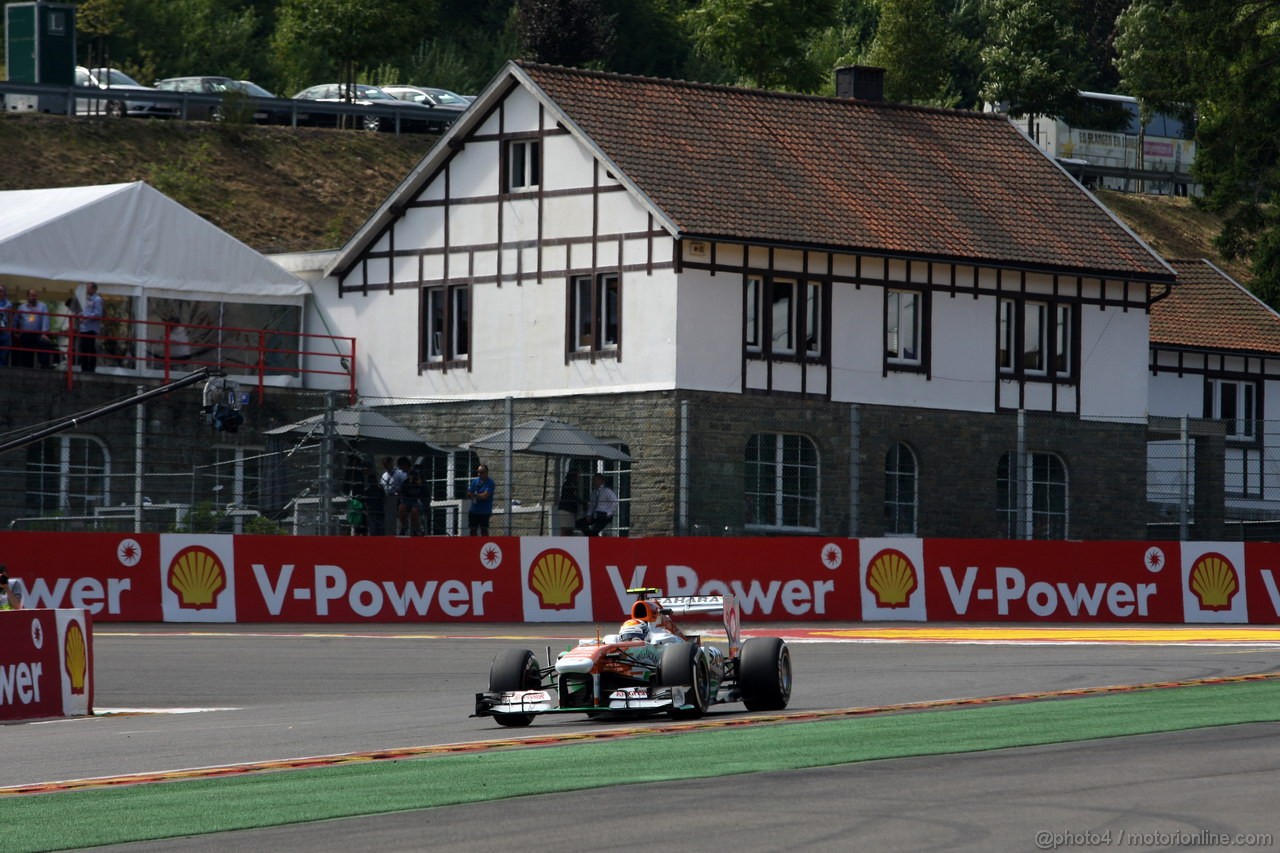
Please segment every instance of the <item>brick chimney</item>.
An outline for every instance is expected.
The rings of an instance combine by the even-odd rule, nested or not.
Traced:
[[[884,81],[885,69],[879,67],[854,65],[836,68],[836,97],[873,101],[884,101]]]

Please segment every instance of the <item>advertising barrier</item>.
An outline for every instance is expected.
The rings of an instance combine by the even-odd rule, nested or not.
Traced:
[[[91,714],[93,700],[93,665],[91,623],[85,611],[77,609],[23,609],[0,611],[0,720],[15,720]]]
[[[22,581],[30,608],[81,608],[97,621],[267,623],[616,621],[630,604],[627,588],[656,587],[671,595],[735,594],[747,621],[1079,622],[1280,624],[1280,544],[1229,542],[1087,542],[807,537],[744,538],[426,537],[324,537],[0,532],[10,576]]]

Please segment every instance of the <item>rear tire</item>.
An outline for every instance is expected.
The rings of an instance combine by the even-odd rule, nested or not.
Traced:
[[[489,681],[489,692],[508,692],[522,690],[537,690],[541,685],[540,665],[534,655],[530,650],[513,648],[501,651],[495,658],[491,666]],[[500,725],[510,727],[522,727],[530,725],[533,720],[533,715],[525,714],[504,714],[493,714],[496,722]]]
[[[780,638],[772,637],[749,638],[743,645],[738,665],[738,676],[739,688],[744,704],[749,711],[771,711],[784,709],[789,702],[792,688],[792,668],[789,648]]]
[[[686,687],[685,700],[692,708],[673,708],[668,712],[673,719],[694,719],[702,717],[710,703],[710,676],[707,664],[698,645],[691,643],[680,643],[667,646],[663,652],[657,675],[659,685],[665,687]]]
[[[104,111],[106,116],[113,118],[123,118],[126,114],[126,109],[123,101],[110,100],[106,102]]]

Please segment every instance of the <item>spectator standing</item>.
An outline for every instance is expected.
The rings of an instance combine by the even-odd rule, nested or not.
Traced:
[[[6,566],[0,565],[0,610],[19,610],[23,608],[23,595],[20,583],[16,581],[11,582],[7,575]]]
[[[608,485],[604,475],[597,473],[592,478],[592,490],[586,515],[577,520],[576,526],[585,536],[596,536],[612,522],[618,506],[618,499],[615,492]]]
[[[481,463],[476,470],[476,475],[470,482],[466,496],[471,502],[468,518],[470,536],[488,536],[496,486],[495,482],[490,478],[487,466]]]
[[[17,366],[48,368],[52,366],[50,351],[57,349],[48,337],[50,330],[50,321],[47,307],[39,300],[37,291],[31,288],[28,292],[28,300],[17,308],[14,314],[13,332],[17,334],[16,345],[22,350],[13,354],[12,363]]]
[[[399,517],[401,530],[411,536],[425,536],[425,521],[429,507],[429,495],[427,485],[420,469],[415,465],[409,470],[407,478],[402,486],[400,496]]]
[[[92,373],[96,371],[98,348],[98,339],[102,332],[105,309],[102,297],[98,293],[98,283],[91,282],[87,284],[85,302],[82,310],[79,314],[77,328],[79,360],[81,372]]]
[[[10,353],[9,348],[12,343],[11,328],[13,320],[13,304],[7,299],[7,288],[0,283],[0,366],[6,366],[9,362]]]
[[[363,467],[362,480],[362,489],[360,494],[364,508],[365,521],[368,535],[377,536],[383,535],[385,531],[385,515],[383,503],[385,498],[385,493],[379,481],[378,476],[371,465],[367,464]]]
[[[395,535],[397,528],[400,490],[407,476],[407,471],[396,467],[391,456],[387,456],[382,459],[383,471],[379,480],[384,496],[383,501],[384,521],[383,530],[388,535]]]
[[[581,508],[576,475],[573,472],[566,474],[561,487],[557,507],[557,519],[560,535],[571,535],[575,525],[575,521]]]

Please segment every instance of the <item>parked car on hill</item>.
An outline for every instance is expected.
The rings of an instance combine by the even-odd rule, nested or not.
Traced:
[[[114,95],[109,98],[76,98],[76,115],[104,115],[114,117],[126,116],[172,118],[179,112],[175,104],[161,103],[137,97],[135,93],[155,92],[154,88],[142,85],[123,72],[112,68],[89,68],[77,66],[75,70],[75,85],[88,88],[110,89]],[[120,97],[113,96],[118,92]]]
[[[465,97],[444,89],[401,85],[381,87],[384,91],[399,99],[410,101],[441,110],[446,110],[453,114],[451,118],[441,121],[438,130],[443,130],[449,125],[470,106],[470,101]]]
[[[265,105],[260,103],[251,103],[249,99],[279,99],[279,96],[252,82],[221,76],[188,76],[162,79],[155,83],[155,88],[164,91],[223,96],[221,101],[216,103],[205,100],[194,101],[185,105],[185,116],[190,119],[220,121],[240,115],[259,124],[272,124],[291,123],[291,111],[286,107]],[[176,105],[181,113],[182,106]]]
[[[378,87],[364,84],[356,84],[347,91],[343,84],[329,83],[310,87],[294,95],[294,100],[384,107],[398,112],[399,127],[402,132],[435,132],[440,120],[423,105],[416,102],[397,99]],[[332,112],[310,112],[300,107],[298,113],[298,123],[316,126],[351,126],[370,131],[395,131],[397,122],[396,116],[374,113],[362,115],[348,116]],[[349,119],[341,124],[338,119]]]

